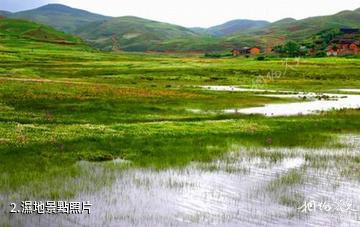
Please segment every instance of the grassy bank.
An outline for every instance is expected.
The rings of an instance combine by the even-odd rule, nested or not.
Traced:
[[[360,87],[360,60],[340,58],[306,59],[278,59],[267,61],[241,58],[213,59],[194,57],[115,53],[100,53],[81,45],[62,45],[24,40],[13,41],[6,37],[0,40],[0,192],[28,190],[28,196],[60,197],[73,196],[78,187],[74,182],[82,175],[88,175],[79,166],[80,160],[103,161],[119,158],[128,160],[136,167],[164,168],[184,166],[193,161],[208,161],[221,157],[234,144],[251,147],[327,147],[340,133],[360,133],[360,110],[335,111],[315,116],[281,117],[272,118],[225,114],[218,110],[262,105],[268,103],[278,103],[292,101],[288,99],[260,97],[250,93],[217,92],[201,90],[195,85],[238,85],[250,87],[305,91],[329,91],[333,89]],[[190,109],[202,109],[204,113],[192,113]],[[256,153],[260,157],[268,154]]]

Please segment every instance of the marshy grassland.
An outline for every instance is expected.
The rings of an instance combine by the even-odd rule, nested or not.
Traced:
[[[306,164],[301,168],[277,175],[265,188],[272,193],[282,187],[303,184],[307,177],[306,167],[313,169],[327,169],[333,166],[340,169],[340,175],[360,183],[360,158],[358,153],[336,153],[336,149],[343,150],[348,146],[341,138],[345,135],[358,135],[360,131],[360,109],[335,110],[312,115],[267,117],[259,115],[225,114],[221,110],[231,108],[255,107],[271,103],[287,103],[295,100],[287,98],[260,96],[253,92],[219,92],[198,88],[205,85],[236,85],[241,87],[282,90],[297,92],[333,92],[338,89],[360,88],[360,59],[336,58],[272,59],[261,61],[251,58],[229,58],[213,59],[200,56],[115,53],[98,52],[82,45],[61,45],[19,39],[15,41],[3,37],[0,41],[0,195],[8,200],[45,199],[71,199],[85,191],[97,191],[116,182],[116,171],[127,169],[148,169],[155,171],[186,168],[193,163],[207,163],[207,171],[220,171],[214,160],[228,160],[227,153],[237,147],[245,149],[239,156],[254,160],[261,159],[273,164],[295,156],[301,156]],[[282,196],[279,203],[292,207],[298,194],[293,197]],[[291,149],[321,149],[326,152],[290,153]],[[237,172],[232,164],[223,170],[233,174]],[[115,165],[111,160],[127,160],[126,165]],[[90,161],[94,167],[83,167],[83,161]],[[0,209],[7,210],[8,203],[2,202]],[[91,169],[101,165],[102,171]],[[194,109],[203,110],[195,114]],[[7,220],[11,223],[11,216]]]

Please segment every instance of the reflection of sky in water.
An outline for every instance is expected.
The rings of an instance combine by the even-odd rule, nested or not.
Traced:
[[[349,92],[352,93],[350,92],[356,93],[360,93],[360,89],[339,89],[339,91],[345,92]]]
[[[325,100],[317,100],[318,94],[313,93],[285,94],[286,93],[291,93],[288,91],[277,91],[273,90],[253,89],[241,88],[233,86],[202,86],[203,88],[215,91],[222,91],[245,92],[260,92],[275,93],[271,94],[261,95],[262,96],[272,97],[287,98],[302,98],[307,97],[301,102],[290,103],[276,104],[267,104],[261,107],[246,108],[240,109],[227,109],[223,111],[226,113],[259,114],[269,116],[278,116],[303,115],[312,114],[321,111],[328,111],[333,109],[356,108],[360,108],[360,95],[327,94],[321,94],[320,96],[324,95],[332,98]],[[343,89],[343,91],[352,92],[359,91],[360,89]],[[196,110],[192,112],[199,112],[199,110]]]
[[[311,114],[322,111],[328,111],[334,109],[360,108],[360,95],[346,95],[346,97],[340,97],[335,100],[317,100],[313,101],[292,103],[276,104],[268,104],[262,107],[258,107],[241,109],[230,109],[224,111],[227,113],[233,113],[256,114],[260,114],[268,116],[281,116],[300,115],[298,114],[306,115]],[[291,98],[293,95],[280,95],[284,98]],[[327,94],[330,96],[334,96],[333,94]],[[269,96],[273,96],[275,95],[267,95]],[[280,97],[280,96],[275,97]]]
[[[115,183],[110,187],[94,193],[81,193],[74,201],[90,201],[94,204],[92,208],[92,214],[87,216],[46,216],[23,219],[26,226],[57,226],[61,224],[65,226],[71,225],[112,226],[210,226],[302,226],[310,225],[339,226],[356,226],[360,213],[331,213],[317,212],[306,215],[301,215],[294,206],[284,204],[280,201],[284,196],[295,199],[299,205],[305,200],[328,201],[333,202],[343,199],[351,200],[354,206],[360,207],[360,185],[358,181],[351,180],[340,175],[341,168],[333,164],[324,169],[304,168],[308,163],[302,158],[307,154],[315,154],[332,157],[345,155],[350,156],[358,156],[360,141],[359,136],[349,136],[342,139],[352,145],[347,148],[332,150],[327,149],[322,150],[294,148],[290,149],[267,149],[263,152],[281,152],[290,156],[276,163],[264,159],[249,157],[246,150],[238,148],[222,161],[215,161],[209,164],[195,163],[183,169],[172,169],[157,171],[141,169],[119,170]],[[294,185],[281,185],[269,190],[269,185],[280,177],[285,175],[292,170],[304,173],[304,183]]]

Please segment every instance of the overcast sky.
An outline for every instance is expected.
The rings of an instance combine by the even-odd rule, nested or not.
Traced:
[[[300,19],[312,16],[333,14],[343,10],[353,10],[360,7],[360,0],[293,0],[51,0],[0,0],[0,10],[16,11],[25,10],[41,6],[50,3],[59,3],[101,14],[112,16],[121,16],[130,15],[191,27],[199,26],[203,27],[207,27],[219,24],[234,19],[257,19],[273,21],[288,17],[292,17],[296,19]]]

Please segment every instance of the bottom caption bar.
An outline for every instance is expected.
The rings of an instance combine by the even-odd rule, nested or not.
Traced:
[[[91,214],[91,208],[92,204],[88,201],[77,202],[75,201],[67,202],[69,201],[21,201],[20,205],[16,203],[11,203],[8,205],[12,208],[9,213],[24,214]]]

